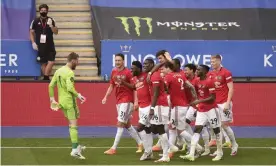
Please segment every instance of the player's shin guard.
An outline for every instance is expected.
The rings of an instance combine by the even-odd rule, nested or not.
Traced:
[[[72,149],[76,149],[78,146],[78,127],[76,126],[69,126],[69,129],[70,137],[72,145]]]
[[[165,134],[159,135],[159,139],[160,138],[163,151],[163,157],[166,158],[168,157],[169,141],[168,138],[167,133],[163,133]]]
[[[224,128],[222,128],[221,127],[223,138],[224,136],[225,142],[229,142],[227,143],[232,142],[228,136],[229,135],[225,132]]]
[[[214,132],[212,128],[209,128],[211,138],[211,142],[212,140],[216,140],[216,137]]]
[[[192,134],[194,133],[190,124],[186,123],[185,129],[190,135],[194,135]]]
[[[116,149],[119,143],[122,136],[123,132],[124,129],[120,127],[119,128],[118,126],[117,131],[115,138],[114,143],[112,147],[112,149]]]
[[[147,141],[147,135],[145,131],[146,130],[141,130],[143,131],[138,132],[139,136],[140,136],[143,143],[143,146],[146,151],[147,148],[147,143],[148,139]]]
[[[198,143],[200,136],[200,134],[198,133],[194,133],[193,137],[192,135],[191,145],[190,154],[188,155],[192,156],[196,155],[195,154],[196,147]]]
[[[181,132],[180,136],[181,136],[184,141],[185,139],[185,141],[187,144],[189,148],[191,145],[192,135],[185,130]]]
[[[170,146],[175,145],[177,133],[177,130],[169,130],[169,140]]]
[[[226,133],[228,136],[232,144],[232,145],[236,145],[237,143],[235,139],[235,136],[233,131],[230,126],[224,126],[223,128]]]
[[[142,141],[137,132],[132,125],[128,128],[127,129],[129,133],[132,137],[133,138],[134,138],[138,145],[142,144]]]
[[[221,155],[222,156],[223,155],[222,144],[222,134],[220,131],[217,135],[216,133],[216,137],[217,151],[217,155]]]
[[[147,134],[146,135],[146,146],[145,151],[148,152],[152,152],[153,141],[153,137],[151,133]]]
[[[207,127],[203,127],[202,132],[202,138],[204,142],[205,151],[207,149],[209,149],[209,145],[208,147],[209,142],[209,138],[210,138]]]

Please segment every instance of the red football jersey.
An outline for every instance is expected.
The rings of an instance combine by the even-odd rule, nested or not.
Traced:
[[[159,94],[157,101],[157,104],[156,105],[164,106],[168,106],[167,98],[167,94],[165,92],[164,84],[164,80],[162,79],[160,70],[159,70],[155,72],[154,72],[151,77],[151,82],[150,89],[151,95],[153,98],[153,88],[154,86],[158,86],[160,87]]]
[[[133,104],[134,98],[133,90],[125,86],[118,83],[120,79],[125,81],[129,83],[132,77],[131,71],[127,68],[124,68],[124,69],[120,71],[116,68],[115,67],[112,71],[111,76],[110,83],[115,86],[115,91],[116,103],[118,104],[123,103],[127,103],[132,102]]]
[[[200,78],[197,78],[196,81],[195,86],[199,100],[208,98],[211,95],[209,94],[214,94],[216,93],[215,90],[214,82],[210,79],[207,78],[206,80],[200,80]],[[198,107],[198,111],[202,112],[206,112],[212,109],[217,107],[216,101],[212,101],[214,102],[209,102],[199,103]]]
[[[147,83],[147,79],[146,79],[148,74],[146,73],[142,73],[142,74],[137,77],[138,76],[134,76],[131,80],[131,83],[135,85],[137,93],[138,103],[139,107],[142,108],[149,106],[151,103],[151,97],[149,88],[149,84]]]
[[[220,104],[227,102],[228,95],[229,89],[227,85],[227,83],[232,82],[232,75],[230,71],[222,67],[221,67],[219,71],[212,71],[209,76],[214,82],[216,90],[216,101],[219,105]]]
[[[179,72],[171,72],[166,75],[164,81],[165,79],[165,84],[167,85],[170,95],[171,102],[172,104],[172,108],[176,106],[186,106],[188,105],[188,101],[185,92],[185,81],[187,80],[185,76]]]

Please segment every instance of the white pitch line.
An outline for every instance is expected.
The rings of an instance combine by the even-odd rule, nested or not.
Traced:
[[[64,149],[73,148],[71,147],[52,147],[48,146],[50,147],[1,147],[1,149]],[[239,149],[271,149],[276,150],[276,147],[239,147]],[[106,149],[111,147],[85,147],[88,149]],[[138,147],[117,147],[120,149],[133,149]]]

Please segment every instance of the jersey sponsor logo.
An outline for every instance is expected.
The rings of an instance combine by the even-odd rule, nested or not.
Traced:
[[[145,77],[144,79],[144,76],[143,76],[139,78],[139,81],[142,81],[140,82],[144,81]]]
[[[222,80],[222,76],[216,76],[217,81],[218,80]]]

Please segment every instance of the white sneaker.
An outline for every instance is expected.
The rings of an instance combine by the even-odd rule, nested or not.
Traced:
[[[86,147],[84,146],[78,145],[78,147],[77,148],[72,150],[70,154],[72,157],[75,157],[79,159],[85,159],[84,155],[83,157],[81,153],[81,152],[85,150]]]
[[[160,159],[155,161],[156,163],[163,162],[170,162],[170,158],[168,157],[163,157]]]
[[[183,159],[185,160],[192,161],[196,160],[195,159],[195,157],[189,154],[188,155],[182,156],[179,157]]]
[[[233,156],[235,156],[237,154],[239,145],[237,143],[233,145],[232,146],[232,150],[230,155]]]
[[[140,159],[140,161],[148,160],[153,159],[153,153],[152,152],[148,153],[149,152],[144,152]]]
[[[216,155],[216,157],[211,160],[213,161],[218,161],[222,159],[223,155]]]
[[[217,156],[217,151],[215,151],[215,152],[209,155],[209,156],[213,157]]]
[[[206,156],[210,154],[210,149],[205,149],[204,153],[201,154],[201,156]]]
[[[174,153],[179,151],[179,148],[178,147],[173,145],[173,147],[172,145],[169,149],[169,153]]]

